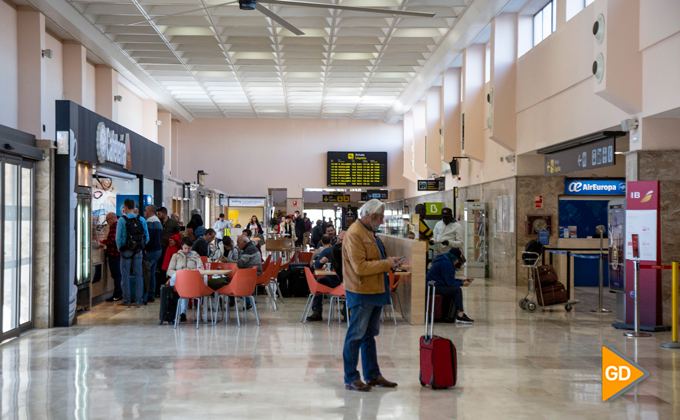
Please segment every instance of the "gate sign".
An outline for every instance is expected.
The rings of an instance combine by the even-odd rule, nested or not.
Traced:
[[[587,170],[615,165],[616,159],[616,151],[615,138],[611,137],[605,139],[577,146],[545,155],[545,160],[544,173],[546,176],[555,175],[560,175]]]
[[[573,179],[565,181],[565,195],[626,195],[626,180],[588,180]]]
[[[443,203],[425,203],[426,209],[426,215],[441,215],[443,207]]]

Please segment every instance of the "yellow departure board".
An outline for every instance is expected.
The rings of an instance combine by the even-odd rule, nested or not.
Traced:
[[[327,152],[327,186],[331,187],[356,186],[383,187],[387,186],[387,152]]]

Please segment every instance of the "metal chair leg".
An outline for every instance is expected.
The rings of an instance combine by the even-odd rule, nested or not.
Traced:
[[[198,330],[199,326],[199,320],[201,316],[201,299],[196,299],[197,301],[197,316],[195,317],[196,319],[196,327]]]
[[[237,299],[234,296],[235,306],[235,310],[237,318],[237,323],[240,328],[240,323],[239,308]],[[245,317],[245,314],[244,315]]]
[[[244,324],[248,325],[247,324],[247,308],[246,306],[247,300],[246,298],[242,298],[243,305],[244,311]]]
[[[341,319],[342,315],[342,311],[340,303],[340,297],[336,297],[337,305],[337,312],[338,322],[340,325],[342,321]]]
[[[174,329],[176,329],[179,323],[180,315],[180,307],[181,307],[180,303],[182,300],[182,298],[178,299],[178,300],[175,317],[174,325]]]
[[[396,293],[397,300],[399,304],[400,310],[401,315],[404,320],[405,318],[403,311],[403,307],[400,301],[400,297],[398,293],[394,292]]]
[[[397,326],[397,322],[394,310],[393,302],[390,302],[390,304],[392,315],[394,322],[395,326]]]
[[[275,312],[276,311],[276,307],[272,296],[271,293],[271,291],[268,286],[265,286],[265,289],[267,293],[269,301],[273,311]]]
[[[329,305],[328,322],[328,326],[330,326],[330,324],[332,312],[334,297],[332,296],[331,295]]]
[[[272,301],[275,311],[278,311],[278,306],[276,300],[276,293],[273,285],[270,283],[268,287],[269,289],[270,297]]]
[[[306,319],[305,316],[307,312],[307,309],[310,303],[310,299],[311,299],[313,295],[311,293],[308,297],[306,304],[303,310],[302,316],[300,322],[301,322],[305,323]]]
[[[260,323],[259,316],[257,310],[254,299],[251,295],[250,299],[251,299],[253,309],[256,317],[257,324],[259,327]]]

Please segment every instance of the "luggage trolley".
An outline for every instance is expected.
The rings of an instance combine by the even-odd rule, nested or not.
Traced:
[[[538,283],[538,291],[542,296],[541,284],[538,272],[539,254],[534,252],[528,252],[524,251],[522,255],[523,262],[522,267],[526,267],[528,270],[528,291],[524,298],[519,300],[519,307],[530,312],[534,312],[539,306],[543,309],[564,304],[566,311],[571,311],[574,305],[578,304],[580,301],[576,299],[570,299],[565,303],[558,303],[550,305],[541,305],[533,300],[536,295],[535,284]],[[533,260],[533,264],[528,264],[526,263]],[[528,298],[531,294],[531,299]]]

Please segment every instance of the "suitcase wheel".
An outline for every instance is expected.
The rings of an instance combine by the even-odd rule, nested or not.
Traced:
[[[419,375],[419,380],[422,387],[425,387],[426,385],[422,380],[422,372],[420,372]]]
[[[568,304],[566,305],[565,306],[565,310],[569,312],[573,309],[573,305],[572,304]]]
[[[530,301],[526,303],[526,307],[529,312],[533,312],[536,311],[537,307],[537,305],[534,301]]]
[[[432,389],[435,390],[439,389],[435,384],[434,379],[434,375],[431,376],[430,384]]]

